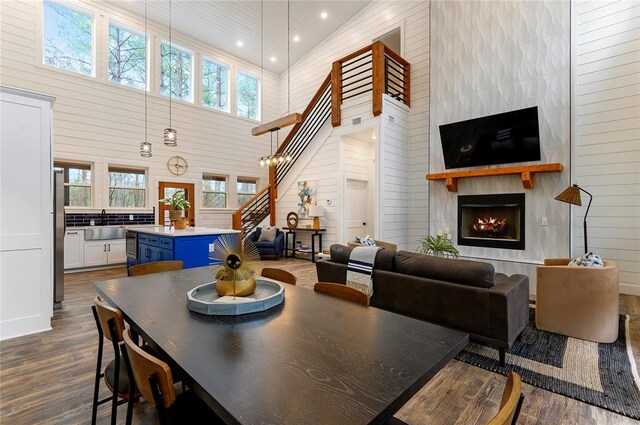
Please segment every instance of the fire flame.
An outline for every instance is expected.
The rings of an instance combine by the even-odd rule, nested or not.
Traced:
[[[490,217],[488,218],[478,218],[476,223],[473,224],[473,228],[475,231],[489,233],[499,233],[503,232],[506,228],[507,224],[507,218],[498,218]]]

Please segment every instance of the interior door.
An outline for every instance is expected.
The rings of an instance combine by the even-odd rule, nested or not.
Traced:
[[[183,190],[185,193],[185,198],[190,202],[191,206],[189,209],[185,210],[185,215],[188,220],[189,226],[195,226],[195,206],[194,197],[195,195],[194,184],[168,182],[159,182],[159,189],[160,199],[171,196],[178,191]],[[166,226],[170,226],[169,214],[170,206],[159,203],[158,212],[159,210],[158,220],[158,224]]]
[[[354,241],[356,236],[364,236],[371,233],[369,231],[368,220],[369,205],[368,198],[368,182],[363,180],[347,179],[346,190],[346,231],[347,241]]]

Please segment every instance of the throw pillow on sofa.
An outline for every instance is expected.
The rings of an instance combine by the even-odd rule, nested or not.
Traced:
[[[274,228],[266,228],[262,229],[259,237],[258,241],[267,241],[271,242],[275,240],[277,231],[277,228],[273,227]]]
[[[604,263],[603,261],[597,252],[589,252],[579,257],[575,258],[570,261],[568,265],[571,266],[594,267],[604,267]]]
[[[367,236],[361,237],[356,236],[356,243],[358,243],[367,246],[376,246],[376,242],[375,241],[370,235],[365,235]]]

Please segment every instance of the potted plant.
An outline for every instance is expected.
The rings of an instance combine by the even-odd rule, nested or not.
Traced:
[[[438,235],[439,236],[434,236],[428,235],[423,238],[418,240],[419,245],[417,251],[420,253],[443,257],[459,258],[459,250],[454,246],[450,240]]]
[[[158,202],[162,202],[165,205],[171,205],[171,209],[169,212],[169,217],[171,222],[175,223],[175,229],[185,229],[187,226],[187,219],[183,216],[186,209],[190,208],[191,205],[189,201],[185,199],[185,191],[176,191],[172,196],[163,198]]]

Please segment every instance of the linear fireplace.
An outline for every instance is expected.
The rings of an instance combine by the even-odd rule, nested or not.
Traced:
[[[525,196],[522,192],[513,194],[465,195],[458,196],[458,245],[503,248],[518,250],[525,250]]]

